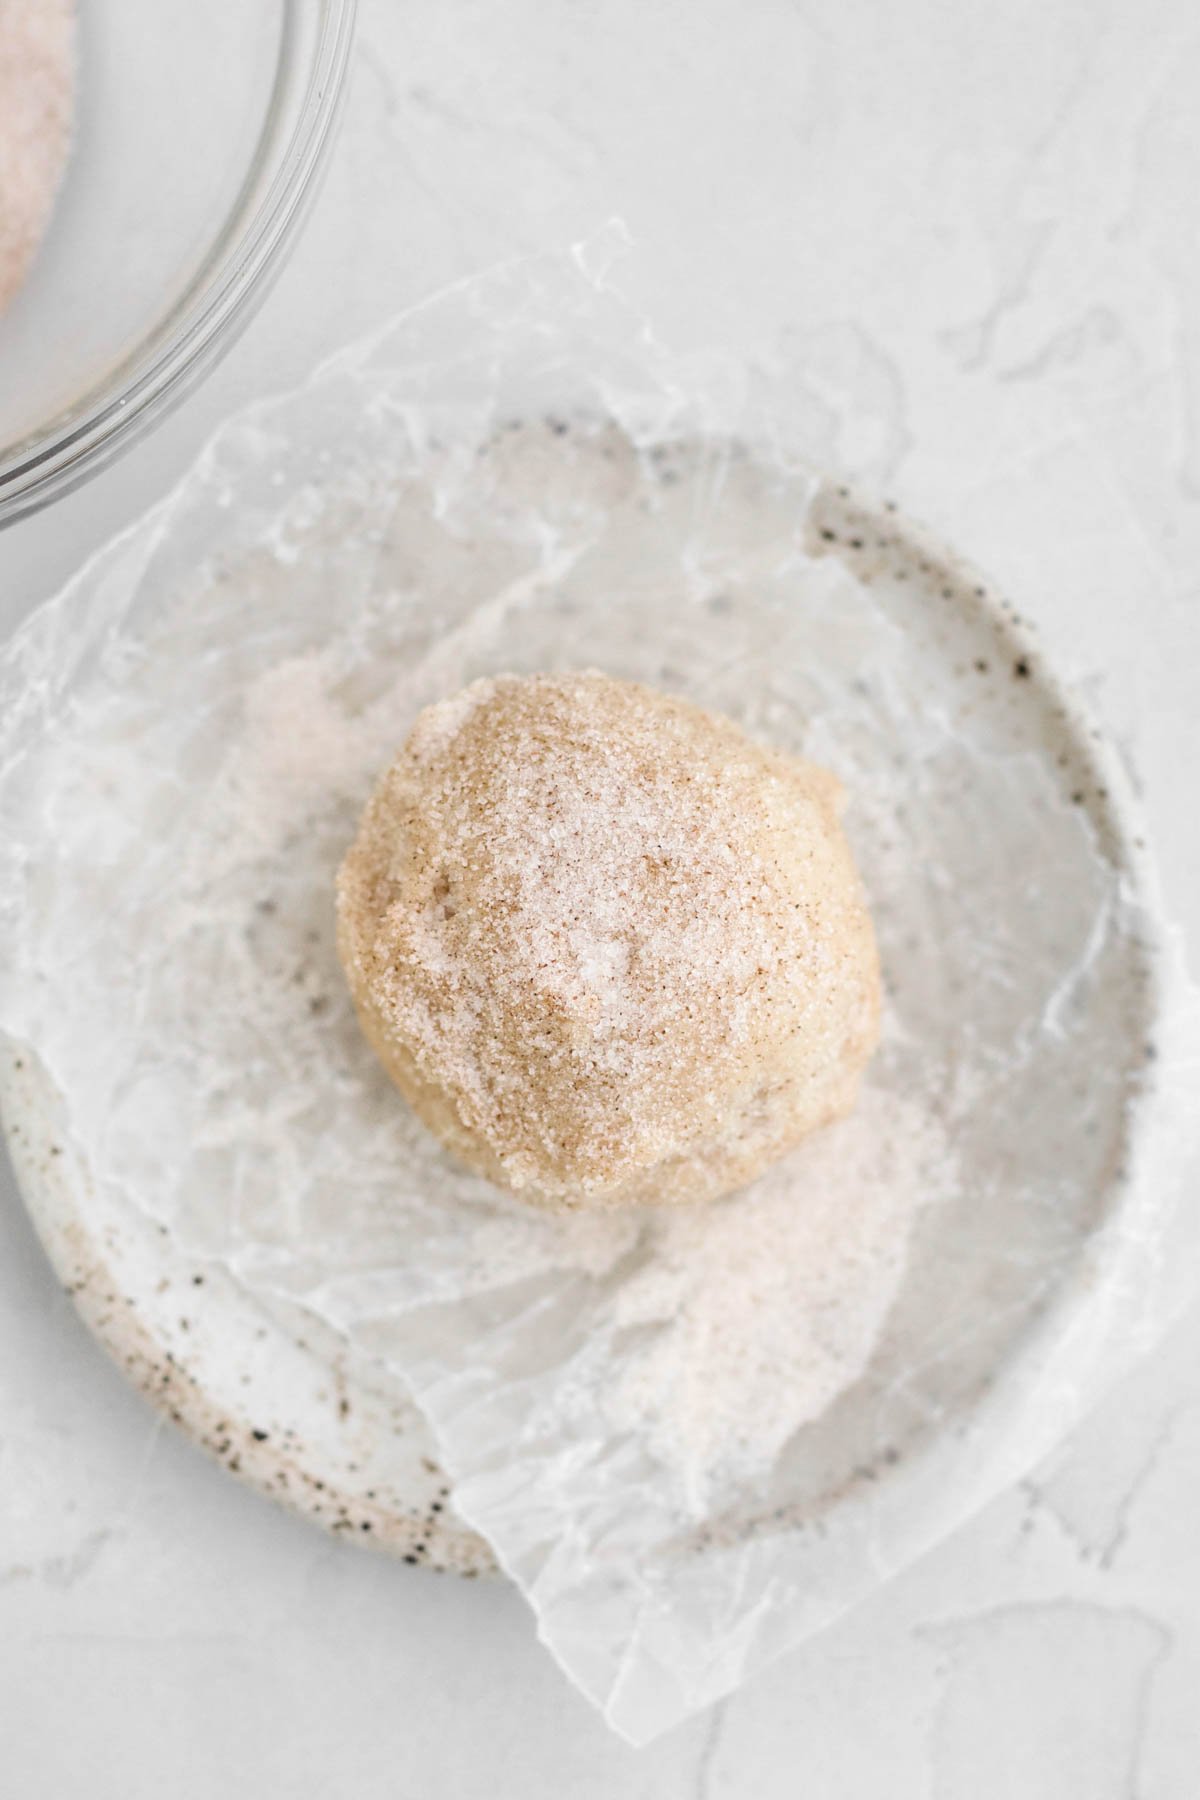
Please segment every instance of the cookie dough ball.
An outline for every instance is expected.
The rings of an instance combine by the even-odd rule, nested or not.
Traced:
[[[733,723],[642,686],[592,673],[485,679],[424,712],[369,803],[338,880],[339,950],[364,1029],[387,1071],[420,1117],[459,1158],[521,1198],[556,1209],[695,1201],[738,1189],[814,1129],[848,1111],[878,1034],[879,976],[872,927],[839,818],[841,788],[827,771],[752,743]]]

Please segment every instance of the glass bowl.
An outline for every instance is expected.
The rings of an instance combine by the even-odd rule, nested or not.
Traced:
[[[78,16],[76,117],[70,157],[53,216],[27,280],[0,319],[0,526],[78,486],[163,416],[227,349],[283,264],[330,147],[344,83],[357,0],[185,0],[89,0]]]

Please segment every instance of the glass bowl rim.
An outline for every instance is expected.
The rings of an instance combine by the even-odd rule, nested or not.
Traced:
[[[295,122],[281,149],[275,141],[295,64],[295,15],[290,3],[285,9],[275,79],[254,154],[239,191],[200,264],[166,314],[78,400],[11,446],[0,445],[0,529],[81,485],[163,417],[223,354],[247,323],[279,270],[313,193],[333,138],[345,84],[358,0],[322,0],[316,38]],[[268,153],[278,159],[273,175],[257,203],[251,201]]]

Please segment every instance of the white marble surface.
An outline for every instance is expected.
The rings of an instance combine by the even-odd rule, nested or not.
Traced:
[[[1142,774],[1169,902],[1200,962],[1200,847],[1193,779],[1200,749],[1200,256],[1195,177],[1200,155],[1200,29],[1188,0],[993,1],[759,0],[507,0],[365,0],[346,128],[305,239],[259,318],[219,371],[161,432],[83,492],[0,538],[0,629],[6,627],[173,478],[230,408],[301,376],[317,356],[395,308],[514,249],[562,245],[619,213],[635,238],[623,284],[669,342],[787,366],[813,454],[886,487],[991,569],[1085,687]],[[330,1796],[511,1800],[777,1800],[1192,1800],[1200,1780],[1200,1309],[1184,1320],[1051,1464],[842,1623],[708,1716],[638,1754],[611,1740],[537,1647],[524,1605],[501,1583],[455,1583],[329,1542],[244,1492],[155,1420],[102,1360],[51,1279],[5,1172],[0,1185],[0,1792],[25,1800]]]

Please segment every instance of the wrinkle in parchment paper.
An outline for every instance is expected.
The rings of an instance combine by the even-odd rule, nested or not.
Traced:
[[[0,659],[0,919],[9,949],[0,986],[0,1027],[37,1052],[62,1092],[73,1138],[96,1182],[234,1270],[248,1292],[292,1296],[403,1374],[432,1426],[462,1517],[486,1535],[535,1610],[543,1641],[617,1731],[640,1743],[717,1697],[913,1556],[1047,1448],[1155,1328],[1172,1244],[1195,1246],[1196,1217],[1177,1202],[1196,1034],[1189,997],[1167,983],[1153,919],[1061,787],[1045,722],[964,704],[963,671],[931,632],[807,543],[806,506],[816,484],[787,452],[787,425],[750,381],[665,356],[608,285],[603,238],[574,256],[528,261],[458,287],[329,366],[303,391],[232,422],[173,496],[31,621]],[[875,911],[888,987],[886,1035],[855,1117],[814,1139],[746,1195],[701,1213],[560,1221],[525,1212],[448,1163],[398,1101],[359,1036],[333,951],[332,878],[371,783],[421,706],[482,673],[593,665],[685,694],[835,768],[851,794],[847,824]],[[1156,1021],[1153,1083],[1141,1058],[1147,1018]]]

